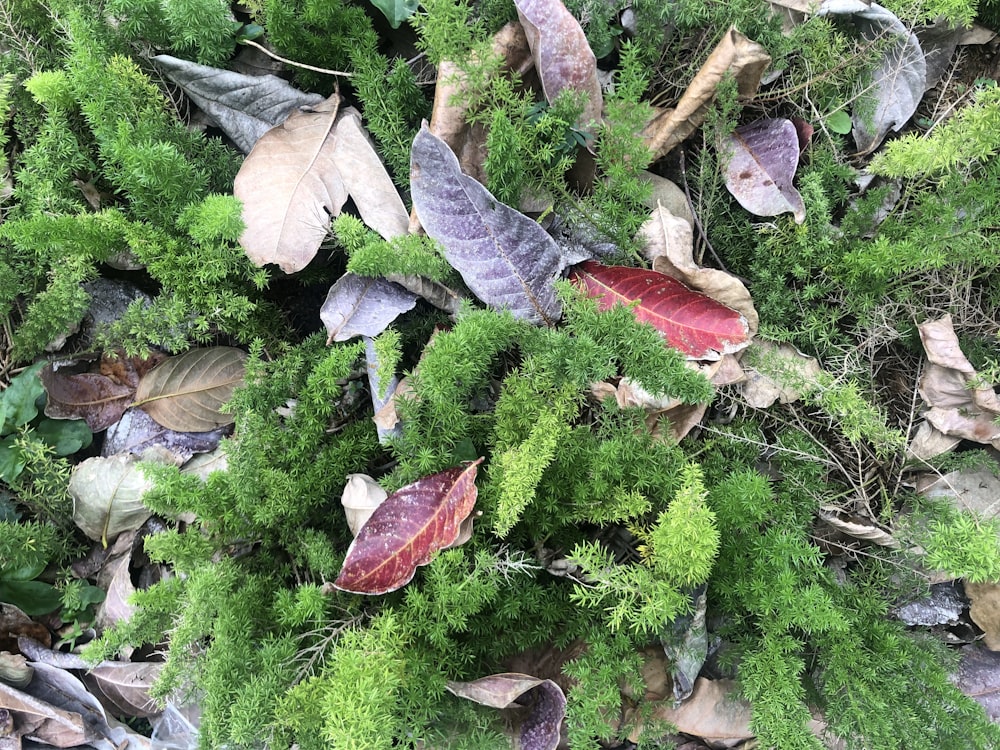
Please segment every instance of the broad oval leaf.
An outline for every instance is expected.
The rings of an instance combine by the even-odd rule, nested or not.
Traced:
[[[205,432],[233,423],[234,417],[219,410],[228,401],[235,387],[243,381],[246,355],[243,351],[229,347],[214,347],[191,350],[178,356],[168,358],[142,378],[137,389],[135,405],[141,407],[160,425],[179,432]]]
[[[463,522],[473,510],[477,495],[475,479],[481,458],[465,466],[456,467],[423,478],[394,492],[377,507],[350,545],[342,568],[334,584],[338,589],[360,594],[380,595],[397,590],[411,580],[417,568],[430,562],[434,553],[449,546],[458,539]]]
[[[152,514],[142,503],[142,497],[153,485],[153,481],[146,478],[138,464],[131,457],[119,455],[108,458],[98,457],[89,458],[75,467],[69,481],[68,490],[74,501],[73,521],[89,538],[102,542],[106,547],[108,541],[123,531],[138,529]]]
[[[496,709],[520,708],[517,746],[523,750],[554,750],[559,745],[561,724],[565,715],[567,701],[564,692],[552,679],[542,679],[520,673],[500,673],[469,682],[457,682],[449,681],[446,685],[447,690],[456,696]],[[527,706],[527,712],[522,711]]]
[[[315,108],[293,112],[282,125],[263,134],[247,158],[234,181],[234,195],[244,203],[243,216],[246,228],[239,240],[249,258],[258,265],[277,263],[285,273],[294,273],[305,267],[315,256],[328,231],[331,218],[337,216],[350,195],[367,225],[386,238],[407,233],[408,214],[371,141],[360,124],[360,114],[350,107],[339,112],[336,94]]]
[[[726,177],[726,187],[743,208],[758,216],[772,216],[791,211],[797,224],[805,221],[805,207],[801,196],[792,184],[800,153],[798,131],[790,119],[759,119],[738,128],[731,134],[726,145],[728,158]]]
[[[325,99],[319,94],[305,93],[293,87],[283,79],[273,75],[251,76],[228,70],[214,68],[167,55],[157,55],[151,59],[164,74],[182,88],[195,104],[211,118],[234,142],[245,153],[249,153],[257,141],[270,129],[279,125],[297,108],[318,105]]]
[[[154,699],[150,697],[150,688],[160,674],[164,665],[160,662],[137,662],[105,661],[90,669],[83,675],[83,682],[108,710],[119,716],[153,718],[162,714],[162,710]]]
[[[137,382],[116,382],[104,374],[96,373],[66,374],[49,362],[39,374],[47,395],[45,414],[52,419],[84,419],[91,431],[97,432],[107,428],[119,420],[134,398]]]
[[[484,186],[462,172],[457,158],[445,142],[431,133],[425,123],[414,139],[411,155],[411,183],[413,203],[420,222],[428,234],[443,246],[446,259],[460,274],[471,291],[490,307],[509,309],[515,317],[537,323],[551,324],[558,320],[561,310],[553,284],[564,266],[558,247],[553,239],[534,221],[497,200]]]
[[[632,267],[608,266],[589,260],[574,269],[570,278],[591,296],[597,298],[600,309],[605,310],[619,304],[628,306],[634,304],[633,313],[638,320],[649,323],[664,336],[668,344],[692,359],[717,359],[722,355],[741,350],[750,344],[749,326],[745,316],[661,273]]]
[[[546,100],[551,103],[565,88],[585,93],[588,97],[578,122],[585,127],[596,121],[600,122],[603,105],[602,93],[597,74],[596,56],[590,47],[581,25],[560,0],[515,0],[519,19],[524,29]]]
[[[400,314],[414,308],[417,296],[397,284],[381,278],[364,277],[348,272],[332,286],[325,301],[320,310],[320,317],[328,332],[327,343],[346,341],[358,335],[370,337],[377,336]]]

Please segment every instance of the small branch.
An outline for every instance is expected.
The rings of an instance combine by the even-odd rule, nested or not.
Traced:
[[[708,237],[704,227],[699,217],[697,209],[693,202],[688,182],[685,159],[685,152],[683,147],[679,149],[680,168],[682,176],[683,187],[687,202],[699,234],[705,246],[710,253],[720,269],[728,272],[725,266],[715,251]]]
[[[331,70],[296,62],[277,55],[256,42],[251,40],[241,40],[241,44],[249,45],[258,49],[273,59],[292,66],[328,75],[348,77],[353,77],[352,73]]]

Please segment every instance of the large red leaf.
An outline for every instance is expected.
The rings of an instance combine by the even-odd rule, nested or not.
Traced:
[[[412,579],[416,568],[429,563],[434,553],[452,544],[458,538],[462,523],[473,509],[477,495],[475,479],[481,458],[465,466],[455,467],[421,479],[394,492],[377,507],[349,547],[342,569],[334,584],[339,589],[355,593],[376,595],[388,593],[400,588]]]
[[[604,265],[588,260],[573,271],[570,278],[591,296],[598,298],[600,310],[607,310],[617,304],[630,305],[637,303],[633,309],[636,318],[651,325],[663,334],[668,344],[692,359],[716,359],[721,355],[741,350],[749,344],[750,338],[747,319],[743,315],[688,287],[665,274],[638,268]]]

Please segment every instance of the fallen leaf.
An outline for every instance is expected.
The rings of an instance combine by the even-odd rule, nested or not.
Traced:
[[[228,429],[223,427],[203,432],[181,432],[169,429],[161,425],[142,409],[128,409],[117,422],[108,428],[100,455],[107,457],[119,454],[130,454],[142,457],[148,451],[155,448],[163,448],[171,457],[171,462],[179,466],[187,462],[196,454],[210,452],[214,450],[228,433]]]
[[[944,475],[932,474],[924,475],[917,479],[916,489],[919,494],[928,498],[948,500],[956,509],[965,512],[970,512],[984,519],[990,519],[1000,515],[1000,480],[990,466],[954,471]]]
[[[80,715],[71,711],[61,709],[0,681],[0,709],[10,711],[17,736],[25,736],[43,744],[59,747],[71,747],[85,744],[93,738]]]
[[[1000,401],[990,385],[971,386],[978,376],[974,368],[962,352],[949,314],[939,319],[918,324],[919,335],[929,362],[917,387],[921,396],[930,409],[924,414],[925,419],[943,434],[1000,447],[1000,429],[993,420],[1000,415]]]
[[[460,294],[443,283],[432,280],[422,276],[414,275],[388,274],[385,279],[398,285],[428,302],[434,306],[454,316],[458,311],[464,297]]]
[[[859,152],[863,154],[871,152],[881,144],[890,129],[898,132],[911,118],[924,94],[927,75],[926,61],[917,36],[904,26],[896,15],[876,3],[857,2],[828,3],[821,6],[817,15],[848,15],[860,35],[868,41],[891,39],[884,49],[882,62],[872,75],[871,90],[862,98],[862,105],[852,112],[853,136]]]
[[[924,465],[929,460],[952,450],[961,442],[961,438],[944,434],[925,420],[920,422],[917,430],[907,448],[907,462],[914,462],[919,465]]]
[[[353,536],[356,537],[377,507],[381,505],[388,497],[388,493],[371,477],[365,474],[356,473],[347,475],[347,481],[342,492],[341,503],[344,508],[347,522]]]
[[[743,397],[752,408],[765,409],[777,401],[784,404],[797,401],[817,386],[822,369],[816,359],[803,354],[789,344],[777,344],[756,338],[744,358],[746,378],[739,386]]]
[[[69,374],[67,367],[61,367],[56,363],[47,363],[39,374],[47,395],[45,414],[52,419],[84,419],[91,430],[97,432],[107,428],[119,420],[121,416],[132,402],[139,379],[133,371],[128,379],[117,381],[105,374],[90,372]]]
[[[338,589],[361,594],[385,594],[400,588],[411,580],[417,568],[430,562],[435,552],[448,546],[459,537],[462,523],[473,510],[477,494],[475,480],[477,469],[483,458],[467,465],[457,467],[423,478],[392,493],[375,511],[350,545],[342,568],[334,584]]]
[[[669,425],[669,432],[674,442],[679,442],[699,423],[706,413],[708,403],[688,404],[675,397],[654,395],[645,390],[642,386],[628,378],[622,377],[616,386],[606,382],[593,383],[590,387],[591,393],[599,400],[610,396],[614,398],[620,409],[640,407],[646,411],[645,423],[654,437],[660,436],[663,431],[661,425],[665,419]]]
[[[467,117],[473,84],[462,67],[451,61],[443,60],[437,67],[437,78],[429,130],[449,145],[458,158],[462,171],[485,185],[486,177],[483,166],[486,155],[486,128],[481,125],[470,124]],[[509,71],[519,74],[526,72],[532,65],[531,56],[524,30],[520,23],[508,22],[492,38],[491,52],[502,61],[496,72],[486,71],[487,79],[498,73]],[[475,65],[476,61],[474,56],[471,62]]]
[[[105,661],[88,670],[83,676],[83,682],[108,710],[119,716],[133,717],[150,719],[160,715],[163,711],[150,696],[150,689],[164,667],[163,662],[129,662]]]
[[[318,105],[325,100],[321,95],[301,92],[276,75],[246,75],[228,70],[218,69],[162,54],[153,57],[152,61],[168,78],[181,87],[188,96],[237,146],[244,153],[249,153],[257,141],[270,129],[281,124],[296,109]]]
[[[397,29],[403,21],[407,20],[416,10],[418,6],[417,0],[371,0],[372,5],[379,9],[383,14],[393,29]]]
[[[181,474],[192,474],[199,477],[202,481],[206,481],[213,472],[224,472],[228,470],[228,457],[223,444],[213,451],[196,455],[182,466]]]
[[[681,218],[693,227],[695,223],[693,214],[685,193],[679,186],[670,180],[652,172],[644,171],[637,176],[642,181],[652,185],[652,191],[648,199],[643,202],[652,212],[661,205],[674,216]]]
[[[95,618],[95,627],[102,632],[118,623],[128,620],[136,610],[130,600],[136,589],[132,582],[130,570],[136,533],[132,532],[120,534],[113,546],[107,559],[97,575],[97,585],[106,591],[105,600],[98,606]],[[132,647],[127,647],[122,654],[126,658],[131,655]]]
[[[623,266],[605,266],[590,260],[575,268],[569,277],[591,296],[597,298],[600,309],[606,310],[618,304],[629,306],[636,302],[633,311],[637,320],[650,324],[662,334],[668,344],[692,359],[718,359],[721,355],[741,350],[750,344],[748,321],[743,315],[661,273]]]
[[[327,344],[346,341],[356,336],[375,337],[394,321],[397,316],[413,308],[416,303],[417,296],[398,285],[381,278],[364,277],[348,272],[343,275],[330,289],[327,297],[320,310],[320,317],[328,332]]]
[[[583,93],[586,97],[583,110],[577,122],[578,126],[587,129],[600,122],[603,105],[603,99],[597,75],[596,58],[579,23],[560,0],[514,0],[546,99],[551,104],[562,91],[567,89]]]
[[[339,113],[337,94],[310,109],[293,111],[282,125],[267,132],[255,145],[242,166],[234,181],[234,195],[243,202],[243,217],[246,227],[239,240],[251,261],[258,265],[277,263],[285,273],[296,273],[312,260],[327,235],[331,218],[336,217],[349,197],[353,197],[361,217],[373,229],[386,238],[406,234],[409,216],[372,143],[360,125],[360,114],[350,107]]]
[[[966,605],[956,589],[952,581],[931,585],[930,590],[930,596],[893,607],[892,612],[900,621],[909,626],[917,626],[930,627],[941,625],[956,625],[964,612]]]
[[[232,423],[235,419],[232,415],[221,411],[222,406],[229,400],[236,386],[243,382],[246,354],[241,350],[229,347],[197,348],[167,359],[143,377],[136,392],[134,405],[143,409],[158,423],[169,429],[181,432],[207,432]]]
[[[672,666],[672,695],[675,701],[684,701],[690,697],[694,689],[694,685],[708,654],[708,635],[706,627],[707,586],[703,584],[693,593],[691,611],[676,618],[671,623],[666,623],[659,637],[665,655]]]
[[[51,635],[46,627],[34,621],[26,614],[16,606],[8,603],[0,602],[0,650],[14,653],[18,653],[18,638],[23,637],[28,637],[40,642],[45,646],[51,645]]]
[[[553,285],[564,265],[555,241],[534,221],[498,201],[479,183],[461,172],[457,158],[443,141],[431,133],[425,123],[414,140],[411,155],[411,183],[413,202],[419,219],[427,234],[442,245],[446,259],[460,274],[471,291],[484,302],[494,308],[507,309],[516,317],[536,323],[553,324],[560,316],[561,310]]]
[[[153,487],[153,482],[145,477],[137,462],[130,457],[121,455],[108,458],[97,457],[89,458],[74,467],[67,489],[74,500],[73,521],[89,538],[101,542],[105,546],[121,532],[138,529],[152,514],[142,503],[142,495]]]
[[[671,213],[666,207],[659,205],[640,229],[637,239],[643,244],[643,255],[652,262],[653,270],[672,277],[689,287],[742,314],[747,320],[749,337],[755,335],[759,322],[759,317],[750,294],[743,283],[733,275],[721,270],[699,267],[693,260],[693,235],[691,225],[688,221]]]
[[[974,699],[982,706],[990,720],[994,722],[1000,721],[1000,653],[988,649],[979,644],[971,644],[961,649],[961,658],[958,671],[954,678],[955,685],[966,695]]]
[[[390,418],[384,410],[392,401],[400,382],[399,378],[393,371],[384,383],[379,374],[381,364],[375,346],[374,340],[368,336],[363,337],[365,345],[366,366],[376,429],[380,444],[386,444],[393,438],[399,438],[402,434],[402,428],[392,406],[393,413]]]
[[[901,545],[890,532],[871,519],[852,514],[839,507],[831,505],[823,505],[818,508],[818,517],[831,527],[850,537],[893,549],[899,549]]]
[[[966,595],[970,602],[969,616],[984,632],[983,643],[991,650],[1000,651],[1000,583],[977,583],[965,580],[964,586]]]
[[[701,125],[715,98],[718,87],[725,77],[735,78],[739,97],[746,98],[753,96],[760,84],[761,76],[772,60],[762,46],[730,27],[723,35],[678,102],[676,108],[659,113],[647,124],[642,133],[655,161],[663,157],[686,139]]]
[[[555,750],[560,740],[560,728],[566,711],[566,698],[561,688],[551,680],[545,680],[519,673],[501,673],[466,682],[449,681],[446,685],[447,690],[457,696],[496,709],[524,708],[528,709],[520,715],[516,735],[517,746],[523,750]]]
[[[675,709],[673,699],[658,700],[652,704],[651,718],[655,720],[666,722],[675,726],[679,732],[703,738],[710,745],[716,742],[745,740],[753,737],[750,727],[751,708],[749,702],[742,698],[738,685],[732,680],[710,680],[698,677],[690,697]],[[638,741],[641,735],[643,721],[637,716],[631,716],[639,709],[626,709],[626,720],[633,718],[639,723],[628,738],[633,741]]]
[[[762,119],[737,128],[720,150],[726,162],[726,187],[743,208],[758,216],[772,216],[791,211],[797,224],[805,221],[805,207],[801,196],[792,184],[799,157],[799,141],[795,125],[788,119]]]

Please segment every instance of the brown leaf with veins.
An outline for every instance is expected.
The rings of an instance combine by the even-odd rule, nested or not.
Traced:
[[[783,404],[795,402],[817,387],[817,378],[823,372],[816,358],[806,356],[789,344],[775,344],[765,340],[757,339],[753,343],[744,362],[750,361],[745,367],[746,378],[740,385],[741,394],[750,406],[756,409],[766,409],[777,401]]]
[[[931,425],[945,435],[967,439],[1000,449],[1000,429],[993,420],[1000,415],[1000,401],[990,385],[972,386],[979,375],[961,350],[950,315],[946,315],[942,318],[917,325],[928,362],[918,387],[921,396],[930,409],[923,415]]]
[[[702,123],[716,95],[718,87],[724,78],[731,75],[736,80],[739,97],[746,98],[752,96],[759,86],[761,77],[771,60],[765,49],[730,26],[678,102],[676,108],[660,112],[645,127],[642,134],[653,154],[653,161],[660,159],[689,137]]]
[[[686,219],[676,216],[663,206],[659,204],[640,229],[637,238],[643,245],[643,252],[646,258],[652,261],[652,269],[670,276],[726,306],[741,313],[747,319],[749,337],[755,335],[759,324],[759,318],[749,291],[739,279],[725,271],[697,266],[693,258],[693,234],[691,225]]]

